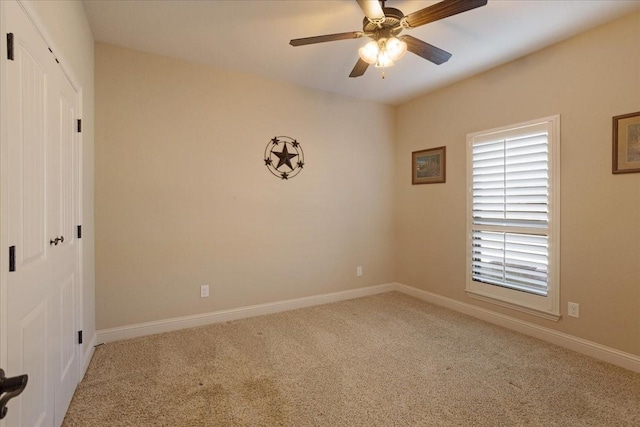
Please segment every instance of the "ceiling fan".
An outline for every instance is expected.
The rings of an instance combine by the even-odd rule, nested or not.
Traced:
[[[405,29],[410,29],[460,13],[486,5],[488,0],[445,0],[404,16],[399,9],[385,7],[385,0],[356,0],[365,15],[363,22],[363,30],[296,39],[290,41],[291,46],[299,46],[341,40],[359,38],[364,36],[369,37],[371,41],[359,49],[359,59],[348,77],[359,77],[365,73],[369,65],[375,64],[376,67],[387,67],[393,65],[407,50],[427,60],[439,65],[449,60],[451,53],[409,35],[398,35]]]

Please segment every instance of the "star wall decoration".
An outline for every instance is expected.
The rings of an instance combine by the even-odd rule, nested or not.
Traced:
[[[304,154],[300,143],[296,140],[286,136],[278,136],[271,139],[265,148],[264,159],[265,164],[270,172],[275,176],[283,180],[287,180],[296,176],[303,168],[305,164],[304,159]]]

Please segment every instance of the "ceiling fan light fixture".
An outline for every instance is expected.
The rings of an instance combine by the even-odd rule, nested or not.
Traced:
[[[381,38],[377,40],[371,40],[364,46],[360,48],[358,52],[361,59],[369,64],[384,68],[387,67],[393,66],[395,62],[403,56],[407,49],[407,44],[403,41],[395,37],[391,37],[387,38]]]
[[[377,61],[375,63],[375,67],[380,68],[384,68],[389,67],[394,65],[394,61],[391,59],[386,50],[381,50],[378,55],[377,57]]]
[[[361,59],[369,64],[376,64],[380,50],[377,41],[372,40],[364,46],[359,49],[358,52]]]
[[[407,49],[407,44],[403,41],[395,37],[391,37],[385,42],[385,46],[384,50],[392,61],[396,61],[402,57],[406,53]]]

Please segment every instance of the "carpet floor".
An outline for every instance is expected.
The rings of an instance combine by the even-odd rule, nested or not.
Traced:
[[[112,343],[97,347],[85,377],[79,385],[62,426],[368,426],[640,426],[640,375],[550,344],[396,292]]]

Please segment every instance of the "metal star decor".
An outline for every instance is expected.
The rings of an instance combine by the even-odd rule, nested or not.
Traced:
[[[278,136],[271,139],[265,148],[264,159],[265,164],[270,172],[275,176],[283,180],[287,180],[296,176],[303,168],[305,164],[304,159],[304,154],[300,143],[296,140],[286,136]]]

